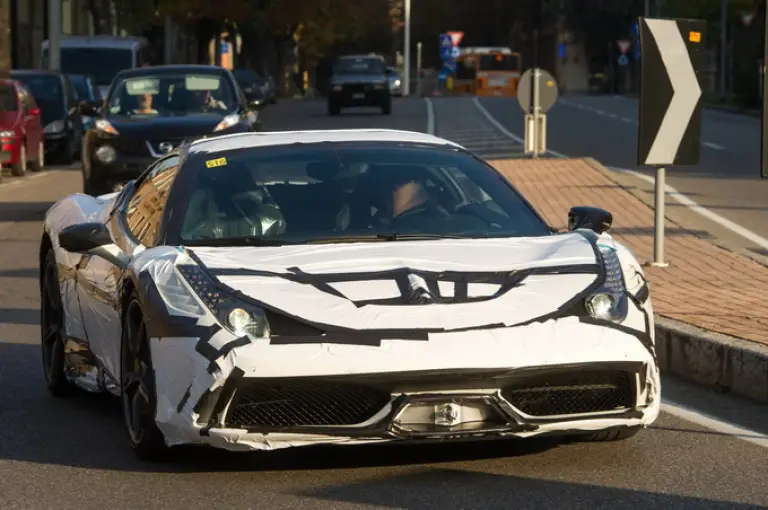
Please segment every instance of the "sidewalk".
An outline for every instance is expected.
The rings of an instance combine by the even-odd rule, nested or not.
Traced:
[[[707,383],[726,388],[758,400],[768,402],[768,268],[751,259],[726,250],[698,237],[673,222],[666,220],[665,259],[670,265],[666,268],[644,267],[649,281],[655,314],[706,330],[697,334],[682,335],[679,330],[671,332],[658,321],[663,331],[657,331],[660,355],[674,372],[697,372],[680,374]],[[551,225],[559,229],[566,229],[568,208],[575,205],[591,205],[601,207],[613,213],[614,221],[610,233],[633,251],[641,263],[652,260],[653,240],[653,211],[638,198],[612,180],[609,171],[593,160],[586,159],[493,160],[492,162],[532,203]],[[752,343],[708,338],[706,331],[746,340]]]

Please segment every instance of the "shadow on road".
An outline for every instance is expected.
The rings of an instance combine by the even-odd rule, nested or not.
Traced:
[[[28,268],[26,269],[0,269],[0,278],[39,278],[39,268]]]
[[[0,223],[5,222],[34,222],[43,220],[46,212],[55,202],[0,202]]]
[[[38,325],[40,320],[40,309],[22,308],[24,309],[16,308],[0,308],[0,324],[31,325]]]
[[[456,469],[431,469],[426,472],[399,475],[362,482],[302,491],[299,495],[329,501],[411,510],[454,508],[473,509],[530,508],[566,508],[574,510],[662,508],[667,509],[737,510],[762,509],[766,507],[625,489],[516,476],[467,471]]]

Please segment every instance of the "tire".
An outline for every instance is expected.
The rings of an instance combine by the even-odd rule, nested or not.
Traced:
[[[328,115],[330,116],[334,116],[339,115],[341,111],[341,107],[337,104],[339,103],[330,102],[328,104]]]
[[[75,160],[75,151],[73,148],[73,143],[71,139],[68,139],[66,145],[61,151],[57,158],[62,165],[71,165]]]
[[[636,426],[634,427],[626,427],[609,429],[587,434],[576,436],[576,440],[580,442],[609,442],[625,440],[634,437],[643,427]]]
[[[52,249],[47,252],[41,268],[41,321],[41,348],[43,367],[46,385],[50,394],[55,397],[62,398],[71,396],[76,390],[74,384],[69,381],[65,375],[64,324],[63,308],[59,284],[57,263]]]
[[[41,171],[44,167],[45,163],[45,159],[44,142],[40,141],[38,145],[38,152],[37,156],[35,160],[29,163],[29,166],[31,170],[36,172]]]
[[[146,331],[146,324],[135,290],[131,296],[123,320],[120,363],[121,373],[121,403],[124,421],[130,445],[139,459],[147,461],[155,461],[163,459],[168,451],[163,434],[157,426],[155,421],[157,402],[156,390],[149,341]]]
[[[386,100],[386,102],[382,105],[381,110],[383,115],[390,115],[391,113],[392,107],[392,103],[391,98],[390,98]]]
[[[26,142],[23,142],[19,150],[19,158],[17,162],[11,165],[11,174],[14,176],[21,177],[25,175],[27,170],[27,161],[26,146]]]

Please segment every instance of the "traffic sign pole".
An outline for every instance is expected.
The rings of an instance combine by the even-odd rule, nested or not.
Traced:
[[[765,36],[764,45],[765,51],[763,59],[762,74],[762,108],[761,139],[761,178],[768,178],[768,7],[766,7],[766,15]]]
[[[404,32],[404,72],[403,95],[408,97],[410,88],[410,22],[411,0],[405,0],[404,11],[405,9]]]

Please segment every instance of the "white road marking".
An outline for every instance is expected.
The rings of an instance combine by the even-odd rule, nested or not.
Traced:
[[[14,177],[14,180],[6,182],[4,177],[3,181],[0,181],[0,189],[6,189],[16,187],[24,183],[50,175],[55,171],[42,171],[41,172],[28,174],[22,177]]]
[[[722,146],[711,142],[702,142],[703,145],[710,148],[718,150],[725,150],[725,147]]]
[[[768,435],[747,429],[702,413],[680,404],[666,399],[662,399],[661,410],[664,412],[687,421],[694,423],[721,434],[753,443],[764,448],[768,448]]]
[[[668,185],[666,185],[665,190],[668,195],[674,200],[702,216],[762,248],[768,250],[768,240],[756,233],[724,217],[719,215],[700,205],[685,195]],[[512,139],[520,143],[524,143],[523,139],[515,135],[508,130],[495,119],[480,102],[476,96],[474,99],[475,104],[483,115],[501,132]],[[655,182],[654,178],[633,170],[611,167],[611,169],[623,172],[633,176],[641,180],[652,184]],[[567,158],[565,154],[552,150],[547,151],[556,157]]]

